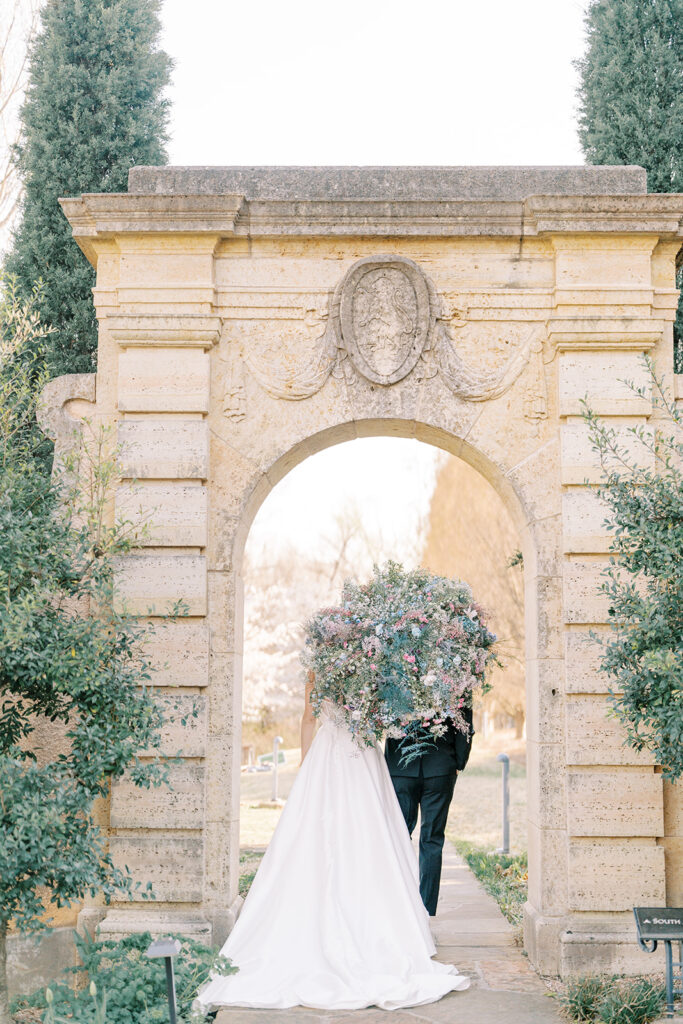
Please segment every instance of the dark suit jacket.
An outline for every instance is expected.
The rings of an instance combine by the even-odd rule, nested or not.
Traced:
[[[385,744],[385,757],[391,776],[418,777],[421,767],[423,777],[430,777],[453,774],[464,769],[467,763],[471,748],[473,732],[472,727],[472,710],[465,708],[462,712],[469,727],[469,734],[466,735],[455,728],[453,723],[449,718],[447,732],[442,736],[435,739],[435,745],[431,745],[420,757],[413,760],[405,767],[401,762],[401,748],[402,740],[387,738]]]

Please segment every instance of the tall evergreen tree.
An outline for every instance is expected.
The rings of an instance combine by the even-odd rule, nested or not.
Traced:
[[[650,192],[671,192],[683,190],[683,0],[591,0],[586,13],[587,53],[577,64],[581,76],[580,89],[579,137],[586,159],[593,164],[639,164],[646,168]]]
[[[639,164],[647,169],[649,190],[653,192],[683,192],[683,0],[591,0],[586,12],[587,53],[577,64],[580,75],[579,137],[586,159],[592,164]],[[683,301],[679,306],[675,330],[678,370],[683,372]],[[683,283],[683,276],[680,269],[677,281],[679,289]]]
[[[170,79],[171,60],[158,46],[160,0],[47,0],[42,12],[41,27],[31,52],[28,89],[21,113],[22,134],[16,157],[24,188],[22,214],[6,264],[6,272],[15,276],[19,293],[29,297],[37,279],[44,282],[39,308],[43,322],[53,327],[47,354],[49,373],[88,372],[94,368],[97,339],[95,314],[92,299],[94,273],[71,237],[71,230],[58,205],[57,198],[87,192],[125,192],[130,165],[165,163],[169,104],[162,94]]]

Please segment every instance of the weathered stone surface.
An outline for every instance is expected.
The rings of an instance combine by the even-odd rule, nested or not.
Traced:
[[[562,575],[564,563],[562,544],[562,516],[558,514],[529,524],[528,529],[533,540],[536,569],[539,576],[552,577],[558,577]],[[527,553],[527,562],[530,557]]]
[[[121,411],[130,412],[192,413],[209,411],[209,375],[210,363],[208,353],[198,348],[149,348],[135,347],[124,350],[119,358],[118,406]]]
[[[70,456],[78,447],[82,436],[83,426],[82,420],[84,416],[92,416],[95,411],[96,389],[96,373],[68,374],[50,380],[42,390],[36,409],[36,419],[43,433],[55,443],[53,466],[53,477],[63,471]]]
[[[366,166],[312,167],[152,167],[136,166],[129,170],[128,188],[130,193],[201,194],[241,193],[250,198],[287,199],[418,199],[488,198],[493,197],[517,199],[537,193],[547,195],[565,193],[572,195],[589,194],[642,193],[646,192],[646,173],[641,167],[619,166],[536,166],[370,167]]]
[[[569,834],[576,837],[589,836],[658,836],[663,834],[663,813],[662,778],[651,771],[641,770],[627,772],[613,771],[593,771],[569,772],[567,776],[567,825]]]
[[[616,718],[608,714],[609,704],[604,696],[577,696],[566,700],[566,726],[567,732],[566,755],[568,765],[649,765],[653,763],[652,755],[647,751],[637,751],[625,742],[626,738],[622,725]]]
[[[205,620],[189,619],[177,619],[155,625],[155,631],[146,642],[146,651],[154,670],[151,683],[156,686],[172,686],[205,687],[209,682],[209,637],[208,624]]]
[[[638,298],[643,302],[641,291],[650,288],[652,281],[652,238],[641,237],[637,240],[604,236],[581,240],[571,236],[554,238],[553,243],[556,253],[556,284],[559,291],[558,312],[561,317],[568,312],[564,299],[573,307],[580,306],[582,315],[586,317],[594,313],[596,304],[609,306],[615,292],[622,295],[627,290],[635,289]],[[542,222],[544,206],[559,228],[562,220],[560,212],[564,206],[566,212],[565,229],[569,220],[575,219],[578,212],[571,200],[561,199],[556,203],[544,197],[534,197],[528,205],[536,211],[537,221]],[[595,209],[602,204],[599,199],[595,205],[590,199],[577,219],[584,220],[589,208]],[[608,201],[615,211],[619,208],[625,211],[623,201],[615,197]],[[601,310],[605,319],[609,318],[609,310]],[[619,340],[622,345],[630,337]],[[627,309],[626,314],[634,312]]]
[[[683,838],[675,837],[666,837],[660,841],[660,845],[664,852],[666,868],[666,905],[676,907],[683,906]]]
[[[550,743],[557,743],[563,741],[563,723],[564,677],[565,666],[564,659],[528,660],[526,665],[527,679],[527,704],[526,709],[527,735],[529,739]]]
[[[574,558],[565,564],[563,582],[564,615],[566,623],[576,623],[601,624],[609,621],[610,599],[598,591],[604,579],[603,572],[608,564],[606,560],[591,560]]]
[[[556,436],[545,443],[526,458],[520,461],[508,472],[507,477],[519,495],[523,497],[525,510],[528,521],[541,520],[561,513],[561,490],[559,484],[559,443]]]
[[[561,425],[561,483],[567,485],[588,483],[599,483],[604,474],[598,453],[593,450],[588,424],[581,419],[569,418]],[[643,466],[652,466],[652,457],[633,434],[633,428],[642,425],[644,421],[635,419],[628,421],[620,420],[607,425],[614,428],[617,442],[627,454],[628,458]],[[614,463],[611,457],[607,462],[608,467]]]
[[[212,924],[196,912],[177,910],[168,911],[157,909],[152,904],[146,911],[140,910],[131,912],[131,909],[108,909],[105,917],[98,926],[98,936],[103,939],[116,941],[126,936],[149,931],[153,938],[166,937],[170,934],[182,935],[207,945],[212,945]]]
[[[641,976],[645,971],[664,973],[664,950],[660,947],[656,952],[645,959],[643,952],[637,944],[633,914],[624,915],[610,914],[606,920],[591,918],[586,921],[586,915],[578,914],[569,919],[569,925],[560,938],[559,969],[563,978],[600,974],[608,975]],[[660,1020],[652,1024],[664,1024]]]
[[[155,701],[160,706],[165,719],[161,732],[161,745],[158,751],[163,756],[170,757],[181,755],[185,757],[203,757],[206,753],[207,721],[207,697],[199,694],[175,694],[155,694]],[[146,753],[153,756],[157,751],[150,749]]]
[[[204,616],[207,611],[207,583],[206,558],[198,555],[128,555],[118,559],[116,570],[116,599],[119,606],[125,607],[131,615],[165,616],[174,614],[176,602],[181,601],[184,607],[180,610],[189,616]]]
[[[654,842],[641,839],[573,839],[569,844],[569,909],[580,911],[628,911],[634,906],[650,906],[662,904],[665,898],[664,853]]]
[[[111,826],[117,828],[193,829],[202,827],[204,814],[204,768],[196,765],[172,765],[168,767],[169,785],[147,789],[135,786],[129,777],[125,777],[112,785],[111,800]]]
[[[620,415],[639,416],[648,415],[651,411],[651,382],[643,361],[641,352],[630,350],[625,351],[593,349],[586,351],[569,350],[559,353],[559,416],[581,416],[584,410],[582,399],[592,411],[602,416]],[[647,397],[640,397],[627,385],[630,380],[637,388],[644,388]]]
[[[604,526],[609,514],[607,506],[601,501],[593,490],[581,487],[576,487],[564,491],[562,496],[563,542],[564,553],[603,553],[609,551],[614,535]]]
[[[563,829],[566,825],[566,800],[564,784],[564,751],[561,743],[527,742],[527,761],[530,780],[528,787],[528,819],[540,829]]]
[[[77,965],[80,961],[74,940],[74,932],[72,927],[61,927],[41,937],[28,934],[10,934],[7,938],[7,978],[10,998],[15,995],[23,996],[54,983],[54,979],[67,967]]]
[[[119,308],[116,315],[108,318],[106,327],[112,338],[123,351],[132,348],[190,349],[195,348],[208,352],[219,339],[221,322],[218,316],[188,311],[179,314],[170,310],[159,312],[142,311],[134,306],[131,312],[124,312]],[[190,241],[185,239],[185,258],[181,257],[181,263],[185,263],[185,259],[192,248]],[[125,264],[125,269],[130,272],[129,259],[130,249]],[[205,243],[199,248],[205,250],[212,248]],[[209,277],[213,271],[209,260]],[[117,361],[121,354],[116,351]],[[176,266],[178,262],[176,254],[175,260]],[[115,267],[117,273],[121,267]]]
[[[590,634],[591,630],[582,628],[569,630],[565,635],[566,663],[565,676],[567,693],[606,693],[614,684],[607,675],[599,670],[602,658],[602,648],[598,639],[593,639]],[[597,637],[604,635],[608,627],[592,627]]]
[[[663,835],[683,838],[683,781],[673,782],[665,779],[664,784],[665,812],[664,817],[665,830]]]
[[[565,829],[554,830],[542,829],[532,821],[528,823],[529,900],[534,907],[543,907],[546,913],[563,913],[567,905],[567,835]]]
[[[239,239],[235,252],[247,254],[242,240],[285,238],[365,239],[375,236],[382,239],[469,238],[563,238],[596,234],[600,242],[613,236],[615,221],[628,238],[620,240],[622,250],[636,239],[652,246],[654,236],[676,237],[681,231],[680,197],[676,194],[610,195],[532,195],[522,201],[505,198],[400,200],[308,199],[244,201],[244,195],[145,195],[111,193],[59,200],[61,207],[71,223],[75,239],[93,264],[106,242],[103,237],[115,233],[121,250],[129,243],[140,245],[140,236],[151,232],[167,249],[170,242],[186,245],[186,259],[195,247],[204,244],[209,259],[218,239]],[[110,309],[120,300],[130,305],[152,298],[155,308],[188,312],[188,303],[194,303],[203,314],[212,312],[212,285],[207,266],[200,263],[200,274],[195,266],[194,278],[205,276],[203,288],[184,284],[182,260],[177,260],[166,278],[157,273],[156,283],[163,282],[151,295],[139,283],[145,278],[143,260],[139,260],[126,275],[132,286],[113,288],[107,297]],[[606,245],[601,259],[588,269],[585,282],[594,286],[596,272],[602,270],[601,285],[621,284],[624,266],[610,276],[609,264],[614,255]],[[636,341],[657,341],[652,331],[636,337]],[[620,342],[623,329],[613,331],[609,341]],[[642,285],[645,260],[637,279]],[[154,262],[149,270],[159,271]]]
[[[527,609],[532,608],[531,618],[535,627],[535,633],[527,632],[525,637],[527,658],[551,659],[562,658],[564,651],[563,631],[561,624],[562,594],[562,579],[557,577],[537,577],[528,580],[525,584],[525,604]]]
[[[121,449],[122,476],[129,478],[152,479],[206,479],[208,475],[208,426],[204,420],[175,418],[168,420],[146,418],[139,420],[126,420],[118,425],[118,439]]]
[[[110,849],[115,866],[122,868],[127,865],[134,877],[143,883],[142,888],[150,881],[158,901],[172,902],[197,902],[202,900],[203,860],[203,840],[199,834],[174,835],[170,832],[160,831],[155,834],[136,837],[113,836],[110,840]],[[133,895],[133,902],[142,902],[142,895]]]
[[[208,490],[204,486],[175,483],[126,483],[116,489],[116,513],[118,519],[132,524],[137,532],[139,546],[203,547],[207,544],[208,522]]]
[[[239,585],[234,572],[220,572],[211,570],[208,575],[210,618],[210,643],[212,653],[226,653],[241,649],[241,642],[243,627],[243,608],[242,585],[240,580]],[[239,591],[239,607],[237,607]]]

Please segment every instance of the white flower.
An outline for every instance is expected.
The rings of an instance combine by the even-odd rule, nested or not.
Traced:
[[[411,632],[414,637],[418,637],[422,634],[418,626],[414,625],[413,625],[411,629]]]
[[[352,720],[360,720],[361,716],[361,714],[360,710],[354,710],[351,715]]]
[[[477,619],[478,615],[477,611],[471,606],[465,610],[465,614],[472,620]]]
[[[436,663],[439,668],[443,667],[443,659],[442,657],[437,657],[436,662]]]
[[[456,654],[453,659],[453,664],[458,667],[461,663],[461,656],[458,654]]]
[[[380,622],[375,628],[375,635],[380,636],[382,632],[382,625]]]

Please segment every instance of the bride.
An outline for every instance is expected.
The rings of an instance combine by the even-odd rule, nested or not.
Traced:
[[[419,893],[417,861],[380,746],[361,747],[353,739],[335,705],[325,701],[317,734],[310,699],[315,677],[309,671],[302,728],[302,765],[237,922],[220,952],[239,968],[238,974],[212,977],[198,994],[194,1005],[205,1013],[226,1006],[285,1008],[299,1005],[321,1009],[355,1009],[375,1006],[389,1010],[437,1001],[449,991],[466,989],[470,982],[453,967],[431,960],[436,950],[430,932],[428,916]]]

